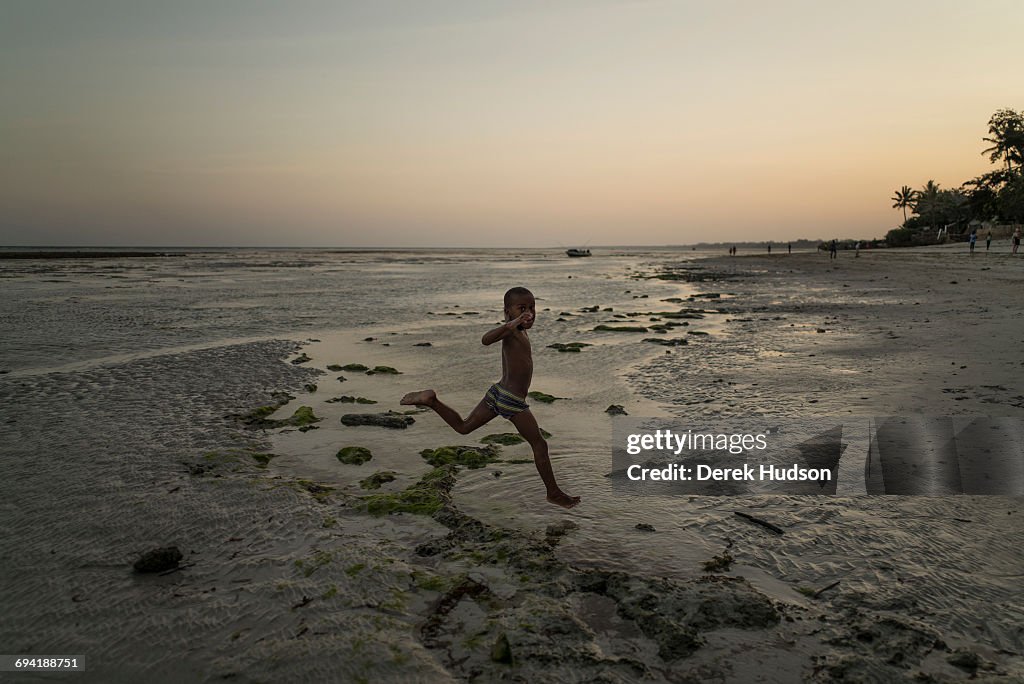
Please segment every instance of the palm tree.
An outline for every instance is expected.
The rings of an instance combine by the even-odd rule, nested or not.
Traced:
[[[907,221],[906,211],[908,207],[913,207],[915,201],[917,197],[917,192],[908,186],[903,186],[901,189],[896,191],[893,198],[894,202],[893,208],[903,209],[904,219],[904,227]]]
[[[990,148],[983,150],[982,154],[988,154],[990,161],[994,163],[1001,158],[1005,161],[1007,172],[1013,171],[1011,161],[1016,162],[1019,167],[1024,160],[1024,115],[1011,109],[1001,109],[994,113],[988,123],[989,136],[982,140],[993,144]]]
[[[939,208],[940,200],[940,194],[939,185],[930,179],[921,190],[916,192],[915,201],[913,207],[914,211],[920,215],[923,219],[927,220],[930,227],[934,227],[932,223]]]

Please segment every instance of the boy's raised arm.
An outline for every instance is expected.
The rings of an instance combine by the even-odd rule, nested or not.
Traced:
[[[513,332],[517,326],[521,323],[526,314],[524,313],[514,319],[508,321],[484,334],[481,339],[482,344],[486,346],[494,343],[503,339]]]

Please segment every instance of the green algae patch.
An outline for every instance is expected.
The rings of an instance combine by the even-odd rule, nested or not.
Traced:
[[[470,469],[477,469],[498,461],[498,449],[492,445],[483,447],[461,446],[445,446],[421,451],[421,456],[431,465],[438,467],[445,465],[457,465],[464,466]]]
[[[259,467],[266,468],[270,461],[277,456],[276,454],[264,453],[254,453],[250,455],[257,463]]]
[[[406,513],[422,515],[432,515],[451,503],[450,492],[455,483],[454,466],[448,465],[435,468],[424,476],[416,483],[397,493],[391,494],[378,494],[362,497],[367,512],[377,517],[394,513]]]
[[[301,489],[311,494],[318,502],[325,502],[334,490],[334,488],[311,481],[307,480],[297,480],[296,483]]]
[[[372,454],[370,450],[364,447],[358,446],[349,446],[343,448],[337,452],[336,457],[342,463],[352,465],[360,465],[372,459]]]
[[[272,429],[286,427],[297,427],[301,428],[309,426],[322,420],[315,416],[312,408],[308,406],[300,406],[290,418],[280,420],[268,418],[277,410],[293,397],[282,398],[278,404],[259,407],[244,415],[235,417],[247,427],[257,429]]]
[[[378,403],[377,401],[363,397],[359,397],[347,395],[343,395],[341,396],[332,398],[325,401],[325,403],[352,403],[370,405]]]
[[[367,490],[373,490],[378,489],[384,484],[394,481],[398,475],[392,471],[379,471],[359,482],[360,487]]]
[[[291,480],[277,480],[276,477],[272,489],[282,487],[298,491],[303,491],[313,496],[318,502],[323,503],[328,501],[335,488],[308,480],[301,479]]]
[[[250,465],[246,457],[256,455],[243,450],[220,451],[206,452],[195,462],[181,461],[186,466],[190,475],[198,477],[212,476],[221,477],[224,472],[242,472],[249,469]]]
[[[321,419],[315,416],[312,408],[308,406],[300,406],[290,418],[278,422],[285,425],[300,427],[319,422]]]
[[[507,635],[503,632],[500,633],[490,651],[490,658],[493,662],[510,665],[513,664],[513,657],[511,647]]]
[[[347,364],[336,369],[338,371],[343,371],[356,372],[365,371],[369,370],[369,367],[365,365],[357,363],[350,363],[352,364]]]
[[[519,433],[498,433],[485,436],[479,441],[484,444],[491,444],[505,446],[510,446],[525,442],[525,440]],[[541,427],[540,431],[543,438],[550,439],[552,435]]]
[[[449,581],[442,576],[418,571],[412,571],[412,579],[416,587],[422,590],[428,591],[441,592],[446,590],[449,585]]]
[[[728,571],[731,566],[734,562],[734,558],[727,552],[723,552],[722,554],[713,556],[712,559],[703,563],[702,568],[705,573],[710,573]]]
[[[593,328],[594,331],[613,332],[641,332],[639,333],[647,332],[647,328],[642,326],[612,326],[601,324]]]
[[[366,375],[384,374],[395,375],[401,374],[401,372],[392,367],[386,366],[376,366],[372,369],[366,370]]]
[[[328,371],[337,372],[343,371],[343,367],[339,364],[330,364],[326,367]]]
[[[532,391],[528,393],[527,397],[536,401],[549,404],[561,399],[566,399],[561,397],[557,397],[540,391]]]
[[[255,421],[259,421],[265,419],[276,411],[280,407],[279,403],[275,405],[266,405],[255,409],[245,416],[245,418]]]
[[[496,444],[506,446],[518,444],[525,441],[523,437],[516,433],[499,433],[497,434],[487,435],[480,440],[481,443],[486,444]]]
[[[534,463],[534,459],[521,458],[523,459],[511,459],[504,461],[507,464],[519,464]]]
[[[294,562],[295,567],[302,573],[304,577],[309,577],[320,568],[332,563],[333,558],[332,554],[326,551],[316,551],[311,557],[296,559]]]

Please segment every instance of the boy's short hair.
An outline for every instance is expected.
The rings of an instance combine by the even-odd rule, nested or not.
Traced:
[[[507,308],[511,299],[515,297],[526,296],[533,296],[533,293],[525,287],[518,286],[510,289],[504,294],[503,304],[505,308]]]

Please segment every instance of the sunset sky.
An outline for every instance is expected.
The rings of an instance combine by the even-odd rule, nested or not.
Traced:
[[[3,0],[0,14],[0,245],[517,246],[678,244],[711,241],[882,236],[903,219],[889,199],[902,184],[919,187],[930,179],[950,188],[993,167],[982,154],[989,116],[999,108],[1024,109],[1024,70],[1019,52],[1024,5],[1020,0],[853,2],[514,1],[206,2]]]

